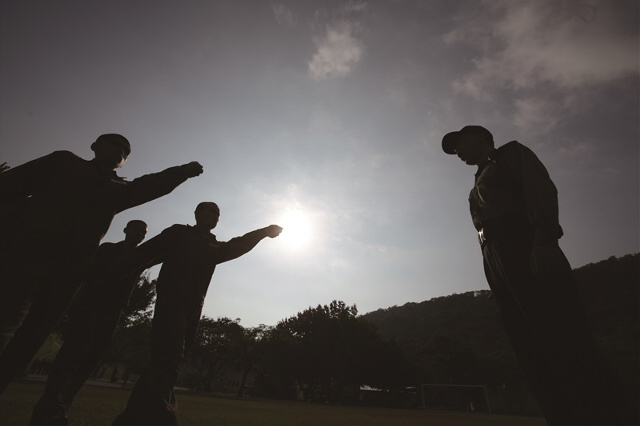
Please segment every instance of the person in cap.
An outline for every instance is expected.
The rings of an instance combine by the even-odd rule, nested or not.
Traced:
[[[106,233],[115,214],[168,194],[188,179],[202,174],[202,166],[196,161],[128,181],[118,176],[115,170],[124,164],[131,151],[130,143],[124,136],[117,134],[103,134],[90,146],[96,156],[91,160],[85,160],[68,151],[57,151],[0,173],[0,229],[3,235],[0,244],[0,394],[16,374],[23,374],[28,365],[68,307],[92,263],[100,241]]]
[[[252,231],[225,242],[217,240],[211,232],[217,225],[220,217],[219,207],[214,202],[203,202],[198,205],[195,211],[196,226],[175,224],[133,251],[123,266],[122,271],[148,267],[162,263],[156,284],[157,296],[152,323],[150,357],[149,366],[136,383],[124,411],[114,421],[113,425],[178,425],[177,405],[174,389],[182,361],[193,343],[208,287],[217,265],[237,258],[249,252],[265,237],[276,238],[282,231],[281,226],[273,225]]]
[[[80,389],[97,366],[106,351],[133,291],[140,280],[140,273],[130,274],[118,280],[112,281],[104,278],[136,247],[143,241],[147,233],[147,224],[140,220],[130,220],[124,229],[125,239],[116,243],[106,242],[100,245],[91,269],[79,293],[69,310],[69,321],[63,336],[63,344],[56,356],[49,371],[43,395],[34,407],[30,425],[68,424],[67,413]]]
[[[557,190],[542,162],[530,149],[514,140],[496,149],[492,135],[485,127],[472,125],[447,134],[442,138],[442,148],[446,154],[457,155],[465,164],[477,167],[474,185],[469,196],[471,218],[480,242],[486,278],[500,311],[502,319],[515,353],[549,425],[616,425],[637,424],[637,408],[630,401],[626,389],[603,361],[589,327],[585,311],[580,304],[578,290],[574,283],[570,264],[557,243],[564,233],[559,223]]]

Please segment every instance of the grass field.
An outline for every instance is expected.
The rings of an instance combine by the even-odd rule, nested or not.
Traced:
[[[195,395],[187,393],[178,393],[180,421],[181,425],[224,425],[243,426],[248,425],[335,426],[340,425],[371,426],[447,425],[492,426],[547,425],[543,418],[539,418],[476,414],[438,413],[418,410],[379,408],[318,404],[290,401],[227,398],[207,395]],[[112,387],[86,385],[79,394],[69,415],[71,426],[89,426],[110,425],[116,416],[124,407],[130,391]],[[28,424],[32,407],[41,394],[44,386],[43,382],[24,381],[13,382],[0,397],[0,425],[24,425]]]

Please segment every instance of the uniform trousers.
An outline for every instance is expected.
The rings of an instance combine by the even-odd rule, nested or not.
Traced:
[[[622,425],[637,424],[637,406],[628,400],[628,395],[617,376],[605,365],[590,329],[585,311],[580,303],[578,290],[574,283],[570,264],[559,247],[549,247],[545,261],[537,266],[531,256],[533,248],[533,231],[514,227],[510,229],[503,229],[493,238],[489,234],[482,248],[485,274],[500,311],[503,322],[521,367],[531,386],[545,417],[550,425]]]
[[[182,362],[193,343],[199,322],[202,308],[200,304],[188,303],[168,297],[164,298],[160,293],[157,300],[152,323],[151,340],[151,349],[149,366],[137,382],[130,396],[125,409],[116,419],[112,425],[178,425],[178,407],[174,389]]]
[[[1,331],[0,358],[0,394],[4,391],[10,382],[17,376],[25,374],[30,363],[63,316],[81,285],[86,269],[86,265],[63,265],[52,262],[48,264],[42,264],[35,270],[27,271],[4,263],[0,269],[0,327]]]
[[[64,335],[64,342],[54,361],[47,378],[44,394],[34,408],[31,424],[46,424],[49,418],[65,417],[75,397],[90,375],[95,369],[104,355],[112,338],[122,313],[122,309],[118,307],[107,309],[103,306],[83,306],[78,308],[72,313],[68,327]]]

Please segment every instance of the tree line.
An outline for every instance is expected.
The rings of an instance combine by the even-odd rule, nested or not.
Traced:
[[[526,386],[526,381],[518,365],[499,317],[498,309],[487,289],[381,309],[359,316],[356,306],[335,300],[328,304],[309,308],[272,326],[242,327],[239,319],[203,317],[193,346],[186,360],[181,385],[200,391],[213,391],[215,380],[231,370],[237,372],[241,378],[235,390],[237,396],[247,395],[280,398],[298,398],[310,401],[351,403],[362,402],[361,390],[365,387],[385,395],[380,401],[388,405],[419,406],[418,395],[421,383],[458,384],[480,384],[502,389],[518,389]],[[638,312],[640,275],[639,255],[635,254],[587,265],[574,271],[578,293],[588,313],[594,333],[606,358],[620,376],[634,389],[639,389],[640,319]],[[119,366],[125,374],[139,374],[145,365],[148,354],[155,281],[144,275],[117,330],[102,366]]]

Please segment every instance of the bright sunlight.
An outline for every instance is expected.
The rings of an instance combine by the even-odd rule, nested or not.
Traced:
[[[290,248],[298,249],[303,247],[309,243],[312,237],[313,229],[309,216],[299,209],[294,210],[289,210],[284,213],[279,223],[283,227],[283,231],[279,238]]]

